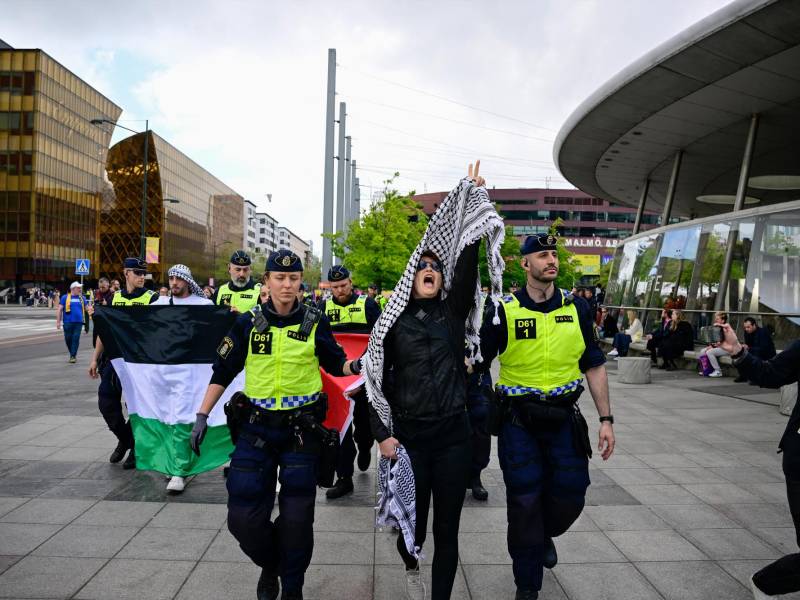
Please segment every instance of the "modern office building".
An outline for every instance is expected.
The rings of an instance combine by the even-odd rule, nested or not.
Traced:
[[[118,276],[124,257],[140,255],[140,217],[143,205],[144,141],[148,134],[146,237],[157,239],[158,257],[150,267],[155,282],[166,282],[166,271],[172,264],[181,263],[190,266],[196,281],[203,282],[213,275],[212,264],[228,262],[217,260],[218,256],[229,256],[232,251],[239,248],[243,238],[242,225],[245,221],[245,203],[241,196],[154,132],[132,135],[114,145],[108,152],[107,171],[114,193],[106,194],[100,217],[100,270],[102,274]],[[217,277],[223,276],[225,270],[217,264]]]
[[[553,189],[532,188],[528,189],[488,189],[490,198],[495,204],[506,225],[512,227],[512,233],[521,240],[528,235],[547,232],[556,220],[561,219],[559,230],[567,245],[580,263],[584,275],[589,276],[597,275],[602,264],[611,260],[621,239],[630,235],[635,224],[636,210],[626,206],[613,203],[575,189]],[[415,195],[415,200],[421,204],[425,213],[431,216],[448,192]],[[658,213],[646,211],[642,219],[642,229],[654,228],[658,221]]]
[[[98,218],[104,185],[104,171],[111,132],[91,125],[90,119],[101,118],[115,123],[123,110],[40,49],[14,49],[0,42],[0,289],[14,286],[18,291],[23,284],[45,285],[50,282],[61,282],[74,277],[76,259],[89,258],[93,275],[98,274]]]
[[[304,260],[304,264],[308,264],[312,248],[311,243],[301,238],[286,227],[278,226],[278,248],[288,248]]]
[[[257,245],[257,209],[256,204],[249,200],[244,200],[243,228],[243,236],[242,249],[246,250],[251,254],[255,253]]]
[[[617,250],[606,299],[611,306],[639,309],[648,320],[657,319],[660,308],[668,299],[684,306],[696,326],[709,322],[713,309],[729,311],[736,326],[749,314],[772,329],[779,348],[800,335],[800,3],[796,0],[736,0],[640,58],[601,87],[575,110],[557,135],[553,159],[568,181],[592,196],[646,210],[661,211],[661,226],[646,232],[636,228]],[[690,220],[668,225],[676,215]]]

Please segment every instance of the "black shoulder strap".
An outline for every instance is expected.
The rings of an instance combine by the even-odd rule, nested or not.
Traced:
[[[173,298],[171,295],[169,298],[169,304],[171,307],[174,303],[173,302]]]

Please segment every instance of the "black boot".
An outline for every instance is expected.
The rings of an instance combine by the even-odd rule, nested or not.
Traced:
[[[128,446],[122,442],[119,442],[114,450],[111,454],[109,458],[109,463],[117,463],[121,461],[125,455],[128,449]]]
[[[532,590],[526,590],[518,588],[515,596],[515,600],[538,600],[539,596],[538,591]]]
[[[123,469],[128,470],[135,469],[136,465],[135,448],[131,448],[129,453],[127,457],[122,466]]]
[[[371,461],[372,454],[372,450],[371,448],[364,450],[359,449],[357,459],[357,463],[358,467],[361,472],[365,472],[369,468]]]
[[[277,600],[279,593],[279,586],[278,577],[273,572],[269,572],[263,568],[257,586],[257,600]]]
[[[281,596],[281,600],[303,600],[303,595],[302,590],[292,591],[288,591],[284,589]]]
[[[558,561],[557,552],[552,538],[546,537],[544,541],[543,566],[548,569],[551,569],[555,567]]]
[[[352,480],[352,477],[339,477],[334,486],[326,491],[326,497],[329,499],[337,499],[353,492],[354,488]]]
[[[473,498],[480,501],[488,501],[488,491],[484,487],[481,480],[480,475],[478,475],[471,478],[470,485],[471,490]]]

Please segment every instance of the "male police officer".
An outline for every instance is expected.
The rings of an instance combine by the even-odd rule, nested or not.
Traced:
[[[99,337],[96,341],[93,357],[89,367],[89,376],[95,379],[100,376],[101,380],[98,390],[98,401],[99,409],[109,428],[119,441],[109,460],[112,464],[122,460],[126,452],[131,449],[123,465],[123,469],[132,469],[136,467],[133,436],[130,423],[125,421],[121,401],[122,390],[120,382],[111,362],[102,358],[103,346],[102,341]],[[143,287],[148,265],[139,258],[126,258],[123,265],[123,271],[125,282],[125,290],[116,291],[111,300],[111,305],[117,307],[148,305],[158,300],[158,294]],[[93,307],[88,310],[91,315],[94,311]]]
[[[588,460],[591,451],[586,423],[576,407],[584,375],[600,417],[600,450],[604,461],[611,456],[615,443],[604,358],[594,338],[592,316],[585,301],[555,287],[559,264],[556,236],[545,234],[527,237],[521,249],[522,267],[527,273],[527,284],[515,294],[507,297],[498,309],[500,325],[494,325],[492,318],[485,318],[481,331],[482,352],[486,368],[499,353],[500,369],[497,390],[501,402],[495,404],[503,418],[499,431],[498,452],[507,490],[508,546],[512,560],[518,600],[536,600],[542,584],[544,566],[551,568],[558,562],[552,538],[565,532],[581,513],[589,483]],[[486,314],[494,316],[490,306]]]
[[[239,417],[229,414],[239,432],[228,475],[228,527],[244,551],[262,570],[257,589],[258,600],[275,600],[280,576],[283,600],[301,598],[304,575],[313,553],[313,524],[317,473],[321,443],[315,434],[301,427],[309,418],[319,423],[324,417],[320,396],[322,385],[319,367],[336,376],[360,373],[360,360],[348,361],[333,337],[327,319],[316,309],[300,304],[297,298],[303,267],[300,258],[288,250],[282,249],[269,255],[265,280],[270,292],[267,302],[240,316],[219,347],[212,377],[192,433],[192,448],[199,454],[208,416],[225,389],[243,368],[245,372],[244,394],[249,398],[234,397],[231,404]],[[273,523],[270,519],[279,480],[279,515]]]
[[[250,256],[243,250],[237,250],[231,257],[228,269],[230,281],[218,287],[212,298],[215,305],[229,305],[232,311],[243,313],[254,307],[258,302],[261,284],[255,283],[251,277],[252,264]]]
[[[343,332],[369,334],[380,315],[380,308],[372,298],[354,294],[350,272],[343,265],[335,265],[327,272],[333,297],[323,302],[322,310],[329,319],[333,332]],[[353,423],[348,429],[343,440],[337,470],[337,480],[335,485],[326,492],[327,499],[337,499],[354,491],[352,479],[354,471],[353,463],[356,458],[356,444],[358,448],[358,466],[361,471],[366,471],[370,463],[374,439],[370,428],[368,402],[365,394],[361,394],[354,399]]]

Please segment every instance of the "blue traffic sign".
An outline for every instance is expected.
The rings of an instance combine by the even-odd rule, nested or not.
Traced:
[[[82,259],[76,259],[75,264],[75,275],[90,275],[90,259],[80,258]]]

